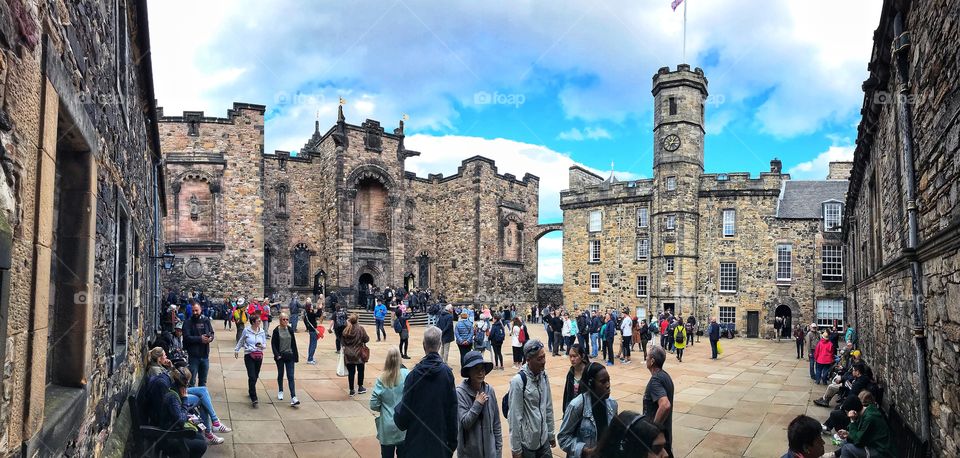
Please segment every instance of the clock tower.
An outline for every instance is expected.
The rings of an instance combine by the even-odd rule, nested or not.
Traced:
[[[675,314],[688,315],[696,310],[698,254],[697,250],[700,219],[698,197],[704,157],[704,105],[707,95],[707,81],[701,68],[691,70],[689,65],[680,64],[675,71],[662,67],[653,78],[654,115],[654,189],[650,212],[652,222],[651,233],[651,305],[659,310],[672,309]]]

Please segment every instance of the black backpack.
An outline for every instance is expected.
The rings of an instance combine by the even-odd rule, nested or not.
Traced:
[[[509,406],[509,398],[510,394],[509,389],[506,394],[503,396],[501,408],[504,418],[508,418]],[[522,380],[522,384],[523,388],[522,391],[524,393],[527,382],[527,377],[525,373],[521,370],[519,374]]]
[[[491,330],[490,339],[493,342],[503,342],[505,339],[505,331],[502,324],[498,322],[494,324]]]
[[[680,328],[684,330],[676,335],[675,342],[677,344],[684,344],[685,340],[685,335],[686,333],[685,328]]]
[[[347,321],[347,316],[345,312],[341,310],[338,310],[335,315],[335,326],[341,328],[346,327]]]

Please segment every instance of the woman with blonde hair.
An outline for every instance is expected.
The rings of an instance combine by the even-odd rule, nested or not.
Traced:
[[[283,400],[283,384],[284,373],[286,372],[291,398],[290,403],[291,406],[298,406],[300,403],[296,394],[294,371],[295,365],[299,360],[299,355],[296,343],[295,331],[290,325],[290,316],[286,313],[279,314],[279,326],[273,329],[271,345],[277,367],[278,375],[278,400]]]
[[[353,397],[356,393],[363,394],[367,392],[366,388],[363,385],[365,363],[369,360],[369,348],[365,345],[369,341],[369,337],[365,330],[358,322],[358,315],[355,313],[351,313],[341,338],[344,355],[344,362],[348,371],[349,395]],[[354,392],[354,381],[356,375],[357,381],[358,391]]]
[[[398,429],[394,422],[395,407],[402,401],[404,384],[408,371],[401,363],[401,354],[397,347],[390,347],[387,353],[383,372],[377,380],[370,401],[370,409],[381,414],[375,419],[377,430],[377,438],[381,445],[381,457],[386,458],[399,457],[403,455],[403,443],[405,439],[405,432]]]

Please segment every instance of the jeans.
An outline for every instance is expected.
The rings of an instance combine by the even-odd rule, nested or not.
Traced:
[[[451,342],[443,342],[441,348],[441,355],[445,363],[447,363],[449,353],[449,349]]]
[[[564,337],[563,337],[561,332],[556,332],[552,332],[554,345],[553,352],[554,355],[559,355],[560,351],[562,350],[563,342]]]
[[[313,362],[315,353],[317,347],[318,339],[318,335],[315,329],[308,329],[309,339],[308,355],[307,360],[309,362]]]
[[[300,314],[292,314],[290,317],[290,327],[292,328],[293,332],[297,332],[297,328],[300,318]]]
[[[244,361],[247,372],[248,380],[248,395],[252,401],[257,401],[258,399],[256,388],[256,384],[259,377],[260,370],[262,365],[262,359],[253,359],[248,353],[244,357]]]
[[[286,372],[290,395],[296,397],[295,383],[294,378],[294,369],[295,361],[288,361],[276,360],[276,362],[278,373],[278,381],[279,391],[283,393],[283,380],[285,369]]]
[[[549,352],[556,353],[553,351],[555,346],[554,335],[552,331],[550,331],[548,327],[544,327],[546,328],[546,332],[548,339],[548,344],[547,348],[549,349]]]
[[[588,334],[578,334],[577,337],[578,343],[583,347],[585,352],[588,354],[590,353],[590,340]]]
[[[862,448],[851,443],[847,442],[842,445],[838,451],[841,458],[866,458],[869,456],[867,447]]]
[[[352,393],[354,390],[354,380],[356,375],[357,380],[357,384],[359,387],[363,387],[364,371],[365,364],[346,364],[348,371],[348,378],[349,388]]]
[[[797,360],[802,358],[803,340],[796,340],[796,341]]]
[[[568,353],[570,349],[573,345],[575,342],[576,336],[574,335],[567,335],[569,336],[565,336],[565,344],[566,352]]]
[[[198,432],[195,436],[188,439],[183,440],[188,450],[188,456],[191,458],[200,458],[205,454],[208,445],[206,440],[201,433]],[[174,456],[180,453],[179,444],[177,440],[171,440],[167,441],[161,441],[159,447],[167,455]]]
[[[198,358],[190,357],[188,364],[191,374],[191,378],[189,386],[195,386],[195,383],[199,377],[199,386],[206,386],[207,377],[209,369],[209,358]]]
[[[534,450],[522,447],[522,452],[521,454],[522,458],[550,458],[552,454],[549,442],[542,446],[538,449]]]
[[[827,384],[832,364],[824,364],[816,363],[816,379],[817,383]]]
[[[629,359],[630,357],[631,346],[632,336],[622,336],[622,351],[624,359]]]
[[[209,393],[206,387],[188,387],[185,405],[190,406],[197,406],[202,420],[208,431],[211,431],[211,423],[219,423],[219,419],[213,407]]]
[[[336,327],[334,327],[335,336],[336,338],[336,344],[335,342],[337,354],[341,351],[341,339],[344,328]]]
[[[385,331],[384,326],[384,320],[382,319],[376,319],[376,326],[377,340],[380,341],[380,336],[382,332],[383,336],[383,340],[386,340],[387,334]]]
[[[718,340],[710,339],[710,340],[712,359],[716,359],[718,356],[718,352],[717,348]]]
[[[380,445],[381,454],[381,458],[403,458],[406,456],[403,452],[403,444],[387,445]]]
[[[599,333],[590,333],[591,347],[591,358],[596,358],[598,354],[600,348],[599,343]]]
[[[405,338],[401,338],[399,346],[399,349],[402,356],[408,356],[409,340],[409,338],[403,339]]]
[[[604,356],[609,363],[613,363],[615,355],[614,346],[613,348],[614,343],[613,339],[609,339],[604,341],[604,346],[603,350],[604,352]]]
[[[502,352],[502,348],[503,342],[493,342],[492,347],[494,354],[494,367],[503,367],[504,364]]]
[[[461,345],[460,343],[457,343],[460,353],[460,363],[462,366],[464,359],[465,355],[472,350],[472,344]]]
[[[644,356],[644,360],[646,360],[647,354],[647,340],[642,337],[640,337],[638,346],[639,348],[642,352]]]
[[[816,364],[813,355],[809,355],[808,358],[809,362],[809,366],[810,378],[813,380],[817,380],[816,369]]]

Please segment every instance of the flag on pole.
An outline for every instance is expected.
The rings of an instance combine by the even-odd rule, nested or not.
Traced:
[[[339,97],[339,105],[344,105],[348,102],[343,97]]]
[[[684,1],[682,0],[673,0],[671,4],[672,10],[675,11],[679,5]]]

